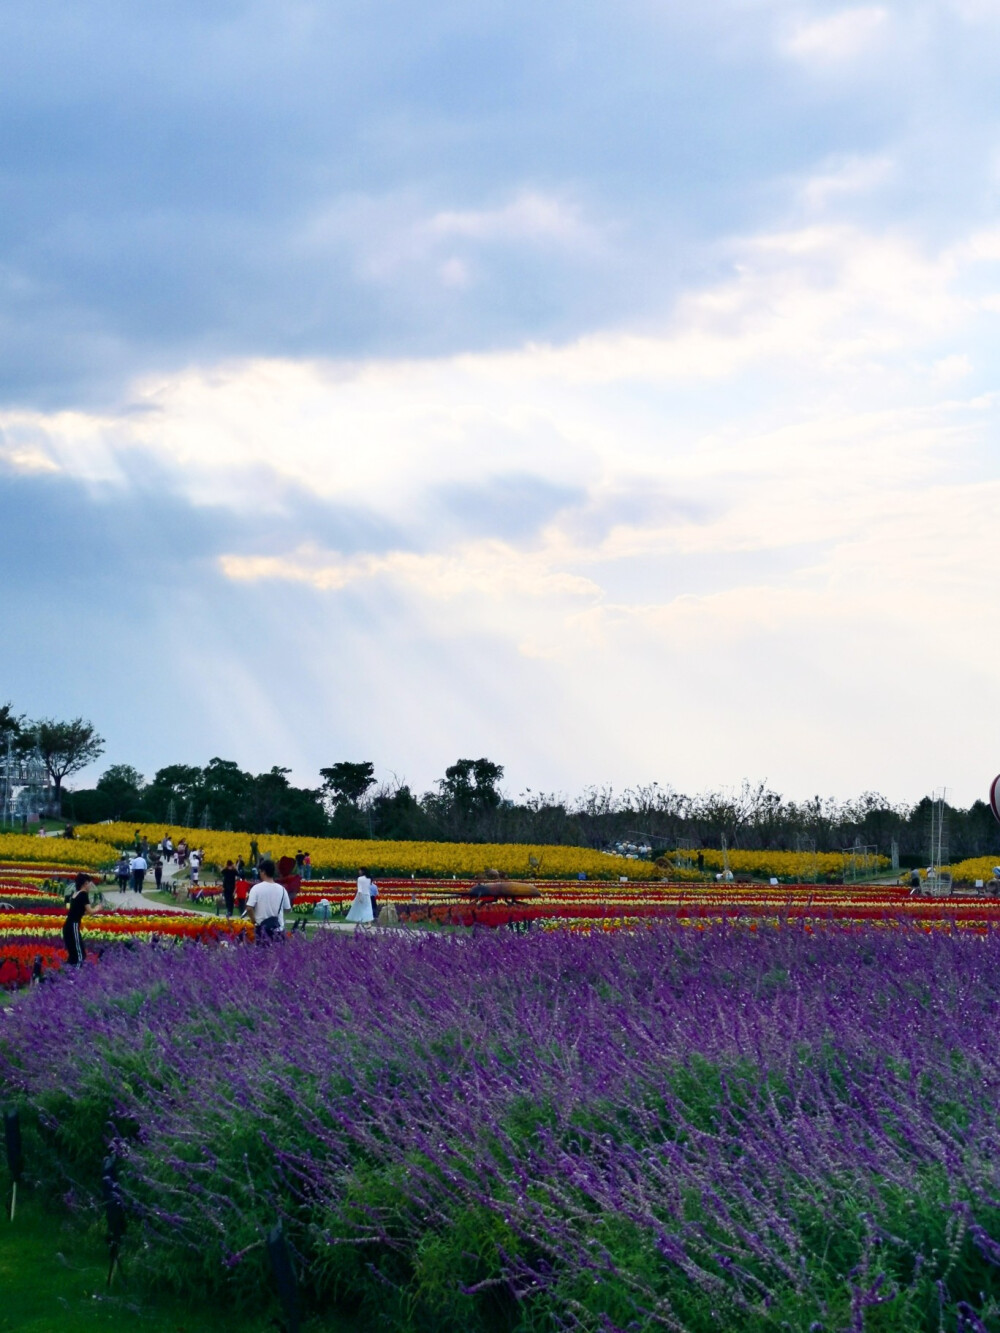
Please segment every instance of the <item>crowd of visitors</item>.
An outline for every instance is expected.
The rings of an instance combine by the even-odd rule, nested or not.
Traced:
[[[256,940],[264,942],[285,938],[285,912],[292,910],[292,900],[284,883],[278,881],[275,860],[268,851],[261,855],[257,839],[251,839],[249,862],[241,856],[227,860],[221,872],[221,889],[227,918],[232,918],[238,907],[237,887],[240,882],[250,882],[243,914],[254,923]],[[175,845],[169,830],[154,847],[137,827],[131,855],[123,849],[116,864],[115,875],[119,891],[142,895],[147,873],[152,869],[157,890],[163,887],[165,865],[176,861],[177,869],[188,868],[191,886],[190,895],[196,901],[206,896],[200,882],[205,855],[199,847],[190,847],[183,836]],[[88,888],[97,881],[83,871],[76,876],[74,889],[67,901],[68,912],[62,933],[70,964],[82,963],[86,952],[80,930],[81,919],[95,910]],[[352,924],[372,923],[379,917],[378,888],[367,867],[359,868],[356,892],[345,919]],[[309,881],[312,867],[310,852],[300,849],[295,855],[295,875]],[[176,877],[171,877],[172,891],[176,897]]]

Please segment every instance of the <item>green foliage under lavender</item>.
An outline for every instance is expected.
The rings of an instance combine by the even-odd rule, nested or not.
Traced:
[[[101,1158],[112,1148],[132,1218],[129,1262],[162,1283],[258,1306],[273,1299],[261,1238],[279,1216],[295,1249],[307,1304],[322,1322],[345,1313],[372,1327],[481,1330],[969,1330],[1000,1330],[1000,1191],[997,1180],[1000,935],[933,934],[900,928],[704,932],[668,926],[630,936],[334,937],[260,950],[187,948],[126,953],[22,997],[4,1022],[0,1075],[29,1120],[28,1162],[40,1183],[94,1214]]]

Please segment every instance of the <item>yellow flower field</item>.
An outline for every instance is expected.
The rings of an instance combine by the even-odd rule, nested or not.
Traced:
[[[77,866],[88,869],[98,869],[117,859],[118,851],[107,839],[103,826],[96,826],[95,830],[88,834],[87,840],[68,840],[58,837],[46,837],[18,834],[0,834],[0,861],[21,864],[29,864]]]
[[[390,877],[475,878],[491,867],[516,878],[573,879],[582,871],[591,879],[615,880],[626,874],[631,880],[698,879],[698,872],[686,867],[672,868],[676,853],[667,855],[667,868],[579,847],[557,845],[483,844],[377,840],[354,840],[259,834],[256,838],[261,855],[292,856],[301,849],[311,853],[314,876],[323,870],[352,875],[360,864],[368,864],[379,874]],[[110,869],[121,849],[132,849],[136,824],[79,825],[74,841],[16,834],[0,834],[0,861],[28,864],[75,865],[95,869]],[[787,851],[749,851],[734,849],[727,854],[732,873],[799,881],[842,875],[844,858],[840,852],[811,854]],[[203,850],[209,865],[220,866],[229,858],[249,859],[251,834],[187,828],[169,825],[175,844],[182,838]],[[956,879],[991,878],[993,858],[980,858],[951,868]],[[723,870],[723,855],[718,849],[702,849],[704,871],[710,876]],[[158,843],[169,828],[163,824],[138,825],[152,846]],[[888,858],[879,857],[879,870],[888,870]],[[691,859],[698,853],[684,852]]]
[[[973,883],[977,880],[983,880],[985,884],[993,880],[993,868],[1000,863],[1000,854],[968,859],[943,868],[950,872],[954,881]]]
[[[368,865],[384,876],[475,877],[492,867],[509,876],[566,879],[585,871],[589,878],[660,879],[664,872],[660,867],[579,847],[514,844],[478,844],[374,840],[354,840],[255,834],[261,855],[294,856],[299,849],[310,852],[314,875],[320,868],[355,874],[359,865]],[[86,839],[101,839],[102,845],[131,848],[137,826],[153,846],[158,843],[169,829],[175,844],[184,837],[191,847],[201,847],[209,863],[218,866],[241,855],[249,860],[251,835],[164,825],[115,823],[77,827],[79,841],[65,844],[69,848],[83,849]]]
[[[843,875],[845,856],[840,852],[814,854],[790,851],[749,851],[733,849],[728,852],[729,866],[733,873],[747,873],[799,881],[808,879],[815,874],[825,878],[828,874]],[[704,867],[715,872],[723,870],[723,854],[715,849],[703,849]],[[889,870],[889,858],[880,855],[878,862],[880,871]],[[685,857],[697,856],[697,852],[684,852]]]

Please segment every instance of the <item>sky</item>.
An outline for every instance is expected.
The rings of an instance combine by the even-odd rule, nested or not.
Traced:
[[[794,798],[878,790],[900,802],[944,786],[961,805],[983,796],[999,764],[1000,627],[992,581],[1000,559],[1000,99],[1000,0],[934,0],[849,5],[767,0],[672,1],[342,0],[0,2],[0,694],[29,716],[90,717],[108,743],[100,764],[132,763],[142,771],[222,755],[258,772],[280,763],[306,786],[339,759],[373,760],[378,776],[427,789],[458,756],[502,762],[510,794],[658,782],[689,792],[760,780]]]

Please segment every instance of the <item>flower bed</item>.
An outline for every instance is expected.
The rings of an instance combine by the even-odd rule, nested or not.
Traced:
[[[0,833],[0,864],[35,868],[43,867],[50,871],[64,872],[71,866],[70,874],[82,869],[89,871],[109,866],[118,858],[118,848],[110,844],[104,832],[104,825],[94,825],[88,837],[80,841],[18,834]]]
[[[627,885],[570,881],[538,884],[539,896],[510,902],[475,902],[468,897],[472,881],[417,884],[407,881],[382,880],[379,885],[379,903],[394,905],[400,920],[414,924],[427,923],[468,926],[484,926],[601,920],[612,929],[651,919],[697,920],[732,919],[879,921],[885,918],[932,922],[982,922],[1000,920],[1000,901],[978,898],[927,899],[910,897],[908,890],[897,886],[846,886],[705,884],[631,883]],[[350,902],[356,889],[353,880],[307,884],[295,897],[295,912],[310,915],[324,898],[337,911]]]
[[[662,927],[609,934],[483,932],[471,937],[331,934],[278,949],[122,953],[16,1003],[0,1029],[0,1079],[23,1112],[29,1176],[56,1192],[100,1207],[100,1163],[111,1150],[130,1217],[125,1264],[276,1316],[263,1241],[278,1217],[295,1252],[307,1313],[445,1332],[551,1328],[716,1333],[720,1329],[994,1330],[1000,1241],[1000,1029],[1000,931],[924,933],[900,916],[893,930],[826,922],[822,931]],[[77,1019],[85,1010],[91,1039],[81,1059]]]
[[[45,972],[58,968],[66,958],[61,932],[66,918],[64,894],[47,892],[36,883],[11,878],[7,873],[0,883],[0,901],[9,905],[8,910],[0,910],[0,987],[12,990],[31,981],[35,958],[41,956]],[[92,960],[97,951],[109,945],[159,941],[239,942],[252,934],[252,924],[242,920],[230,921],[194,914],[160,912],[146,904],[134,908],[104,909],[86,917],[82,927],[84,943]]]
[[[514,844],[472,844],[408,841],[331,839],[264,834],[256,835],[261,854],[272,853],[275,859],[309,850],[314,869],[356,874],[359,865],[369,865],[381,875],[417,875],[423,877],[476,876],[493,867],[513,877],[560,878],[583,872],[594,878],[613,879],[624,873],[636,878],[658,878],[663,871],[647,862],[631,860],[582,847]],[[220,868],[227,859],[249,858],[251,834],[147,824],[138,826],[151,845],[157,845],[169,830],[176,844],[183,836],[191,846],[203,848],[208,862]],[[128,847],[132,846],[136,825],[120,823],[79,826],[76,831],[79,839],[95,839]],[[84,842],[66,843],[66,847],[84,847]]]

